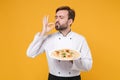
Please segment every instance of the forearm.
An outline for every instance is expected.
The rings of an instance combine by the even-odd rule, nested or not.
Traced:
[[[87,59],[83,58],[83,60],[81,57],[81,59],[73,61],[73,68],[74,70],[87,71],[91,69],[92,67],[92,59]]]
[[[46,37],[47,36],[44,36],[39,33],[37,33],[34,38],[34,39],[29,46],[27,50],[27,56],[34,58],[34,57],[40,53],[42,53],[44,51],[44,47],[43,44]]]

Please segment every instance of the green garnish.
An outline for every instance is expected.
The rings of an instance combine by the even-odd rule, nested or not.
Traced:
[[[63,57],[66,57],[66,53],[62,53]]]

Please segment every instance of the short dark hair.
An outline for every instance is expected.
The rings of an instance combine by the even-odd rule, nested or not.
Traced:
[[[62,6],[56,9],[56,13],[60,10],[67,10],[68,12],[68,19],[72,19],[74,22],[75,15],[75,11],[68,6]]]

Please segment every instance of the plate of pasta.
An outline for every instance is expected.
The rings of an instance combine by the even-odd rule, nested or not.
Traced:
[[[51,57],[58,60],[75,60],[80,58],[80,52],[76,50],[66,49],[60,49],[58,50],[54,50],[50,52],[50,57]]]

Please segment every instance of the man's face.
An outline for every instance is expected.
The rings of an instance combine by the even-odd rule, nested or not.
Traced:
[[[67,29],[68,25],[68,11],[66,10],[60,10],[56,13],[55,20],[55,26],[56,30],[63,30]]]

